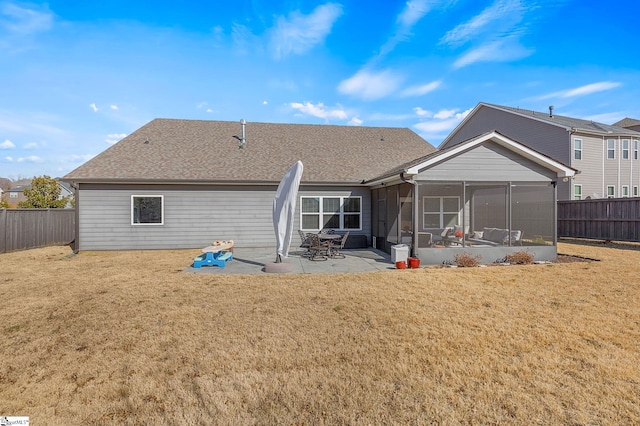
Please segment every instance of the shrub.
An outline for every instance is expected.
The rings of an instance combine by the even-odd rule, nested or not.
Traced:
[[[476,267],[480,264],[481,256],[479,255],[473,256],[470,254],[465,252],[463,253],[459,253],[454,256],[455,263],[459,267]]]
[[[505,259],[508,263],[515,264],[520,264],[524,265],[528,264],[532,264],[534,259],[534,255],[526,251],[518,251],[511,254],[505,255]]]

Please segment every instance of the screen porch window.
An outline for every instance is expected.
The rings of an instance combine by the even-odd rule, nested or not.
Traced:
[[[574,159],[577,160],[581,160],[582,158],[582,140],[580,139],[575,139],[574,142]]]
[[[581,200],[582,198],[582,185],[580,184],[575,184],[574,187],[574,200]]]
[[[164,197],[161,195],[131,195],[131,225],[164,225]]]
[[[626,160],[630,158],[629,153],[630,155],[630,141],[628,140],[622,140],[622,158]]]
[[[610,185],[608,186],[607,187],[607,197],[611,198],[615,197],[615,186],[611,185]]]
[[[629,197],[629,186],[627,185],[623,185],[622,187],[622,191],[621,196],[624,197]]]
[[[615,159],[615,140],[613,139],[608,139],[607,142],[607,159]]]
[[[460,224],[460,201],[459,197],[443,197],[427,196],[423,198],[423,229],[452,227]]]
[[[318,231],[322,229],[347,230],[361,230],[362,222],[362,197],[343,197],[321,196],[310,197],[304,196],[301,199],[301,229],[308,231]]]

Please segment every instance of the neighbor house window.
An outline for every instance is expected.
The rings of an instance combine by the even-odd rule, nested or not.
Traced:
[[[131,195],[131,217],[132,225],[164,225],[164,197],[161,195]]]
[[[574,187],[574,200],[581,200],[582,198],[582,185],[580,184],[575,184]]]
[[[351,230],[360,230],[362,222],[362,197],[345,197],[317,196],[315,197],[301,197],[301,229],[309,231],[316,231],[322,229]]]
[[[18,193],[16,192],[10,192],[9,195],[10,198],[18,198]]]
[[[629,197],[629,186],[625,185],[623,185],[622,188],[622,192],[621,196],[624,197]]]
[[[627,159],[629,159],[630,147],[630,141],[628,140],[622,140],[622,158],[626,160]]]
[[[574,142],[574,159],[577,160],[581,160],[582,158],[582,140],[580,139],[575,139]]]
[[[634,140],[633,142],[634,160],[638,160],[638,156],[639,142],[638,140]]]
[[[613,139],[608,139],[607,142],[607,159],[615,159],[615,140]]]
[[[611,185],[607,186],[607,197],[611,197],[609,198],[615,197],[615,186]]]
[[[638,197],[639,195],[639,187],[637,186],[633,186],[633,197]]]
[[[459,197],[441,197],[427,196],[423,198],[423,229],[436,228],[441,228],[452,227],[460,224],[459,218],[460,212],[460,202]]]

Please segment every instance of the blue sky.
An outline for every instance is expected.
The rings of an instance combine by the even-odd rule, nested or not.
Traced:
[[[153,2],[128,0],[21,2],[0,0],[0,176],[15,179],[41,175],[62,176],[154,118],[171,118],[350,125],[409,127],[436,147],[479,101],[543,111],[554,104],[556,114],[588,119],[611,124],[625,117],[640,118],[640,35],[635,22],[640,14],[640,3],[635,0],[590,1],[580,0],[516,0],[304,1],[263,1]]]

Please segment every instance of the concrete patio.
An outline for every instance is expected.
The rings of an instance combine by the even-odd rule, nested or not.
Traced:
[[[311,261],[307,258],[301,256],[303,252],[295,250],[291,251],[288,258],[283,261],[291,265],[292,273],[304,274],[331,273],[371,272],[395,269],[395,265],[391,263],[391,256],[384,252],[372,248],[362,249],[341,250],[345,258],[328,259],[324,261]],[[226,267],[206,266],[199,268],[187,267],[184,272],[211,274],[264,274],[265,265],[273,263],[275,259],[275,248],[240,248],[236,247],[233,251],[233,260],[226,263]]]

